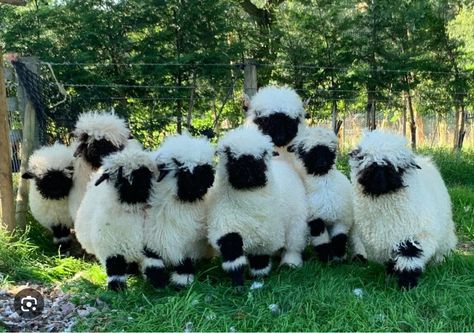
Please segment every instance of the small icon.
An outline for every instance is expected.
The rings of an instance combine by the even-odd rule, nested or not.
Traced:
[[[21,316],[27,318],[33,318],[41,314],[43,310],[44,306],[44,299],[40,292],[34,289],[30,288],[23,289],[15,295],[14,304],[15,311]]]

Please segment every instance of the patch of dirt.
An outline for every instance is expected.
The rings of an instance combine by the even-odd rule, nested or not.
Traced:
[[[26,283],[26,284],[13,287],[9,289],[0,289],[0,328],[2,323],[6,330],[13,332],[35,331],[46,332],[70,332],[79,318],[88,316],[95,312],[100,311],[98,308],[88,305],[76,305],[70,301],[71,295],[63,292],[59,287],[48,287]],[[44,308],[42,314],[32,319],[25,318],[16,312],[14,306],[14,298],[16,293],[25,288],[33,288],[40,292],[44,298]]]

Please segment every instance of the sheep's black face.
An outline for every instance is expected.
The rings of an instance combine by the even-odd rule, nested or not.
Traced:
[[[81,155],[94,169],[98,169],[102,164],[102,159],[112,153],[122,150],[123,146],[118,147],[113,144],[109,141],[105,139],[95,140],[90,143],[87,142],[87,138],[86,134],[81,140],[81,143],[78,147],[76,151],[75,156]]]
[[[376,163],[373,163],[359,173],[358,182],[362,185],[364,194],[377,197],[385,194],[394,193],[404,187],[403,180],[402,178],[405,170],[401,169],[397,170],[392,164],[387,162],[387,165],[380,165]]]
[[[36,187],[40,193],[43,198],[53,200],[59,200],[64,198],[68,195],[70,190],[72,186],[72,178],[66,175],[63,171],[59,170],[49,170],[40,178],[36,178]]]
[[[233,157],[228,151],[227,153],[227,163],[226,165],[229,181],[232,186],[237,189],[249,189],[266,186],[267,180],[266,173],[267,167],[264,157],[258,158],[251,155],[243,155],[238,158]]]
[[[119,199],[121,203],[134,204],[140,203],[144,203],[148,200],[150,193],[152,176],[152,172],[148,168],[144,167],[141,167],[131,172],[131,184],[128,179],[122,176],[122,170],[120,167],[119,169],[117,177],[115,184],[119,194]]]
[[[299,149],[297,153],[302,161],[307,172],[309,174],[320,176],[327,174],[328,172],[334,165],[336,156],[335,152],[328,147],[323,145],[317,145],[312,148],[308,151],[304,151],[303,149]]]
[[[275,113],[271,115],[266,117],[257,117],[254,121],[258,126],[260,130],[265,134],[270,136],[274,144],[278,147],[282,147],[287,145],[294,139],[297,134],[298,130],[299,120],[298,118],[294,119],[283,113]]]
[[[192,202],[203,199],[204,196],[212,185],[214,181],[214,170],[212,166],[208,164],[204,164],[195,167],[192,172],[186,168],[178,170],[176,174],[177,184],[177,195],[180,200],[186,202]]]

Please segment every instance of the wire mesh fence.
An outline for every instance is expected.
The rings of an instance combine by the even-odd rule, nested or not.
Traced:
[[[133,134],[148,147],[155,147],[164,136],[186,128],[194,134],[203,134],[212,137],[218,132],[237,126],[242,123],[245,116],[243,109],[243,98],[245,87],[244,64],[181,64],[137,63],[133,64],[117,63],[40,63],[38,73],[31,71],[23,62],[15,61],[8,67],[14,67],[16,73],[7,82],[7,90],[9,97],[18,99],[9,113],[13,170],[19,170],[22,133],[22,124],[25,99],[30,100],[36,110],[39,143],[44,144],[59,140],[67,142],[77,117],[81,112],[93,110],[113,110],[127,119]],[[335,107],[338,112],[337,118],[341,123],[339,135],[342,148],[354,146],[366,124],[367,94],[374,93],[373,101],[377,104],[376,123],[378,128],[386,129],[410,136],[409,123],[403,121],[406,116],[404,95],[398,90],[389,88],[368,91],[361,86],[349,88],[335,88],[322,84],[316,78],[321,70],[345,71],[345,68],[323,68],[311,65],[289,66],[282,64],[257,64],[258,87],[269,84],[286,84],[294,87],[307,103],[308,123],[331,126],[331,117]],[[466,91],[445,96],[440,93],[426,95],[425,91],[413,90],[411,94],[416,111],[414,120],[417,128],[417,141],[420,146],[452,146],[454,140],[456,96],[463,96],[466,107],[466,124],[465,147],[474,147],[474,137],[472,111],[473,102]],[[24,97],[18,95],[20,85],[26,93]],[[440,76],[453,73],[441,72],[431,73]],[[434,105],[438,108],[432,112],[428,112]],[[472,73],[462,73],[471,79]],[[401,70],[383,69],[387,71],[397,72]]]

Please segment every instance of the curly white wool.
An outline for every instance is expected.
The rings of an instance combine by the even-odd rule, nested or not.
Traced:
[[[32,215],[42,226],[51,230],[51,227],[55,225],[63,225],[69,227],[73,227],[73,221],[68,210],[68,196],[62,199],[56,200],[47,199],[42,196],[34,184],[36,180],[32,180],[29,187],[29,203]],[[72,177],[73,171],[71,168],[73,164],[73,152],[70,148],[59,143],[55,143],[54,145],[42,147],[34,152],[29,159],[27,171],[40,178],[49,170],[56,170],[63,171],[66,176]]]
[[[382,263],[393,260],[394,251],[399,244],[408,240],[417,242],[424,253],[421,257],[409,261],[399,260],[394,269],[406,269],[423,268],[430,259],[441,261],[455,246],[457,241],[452,215],[450,198],[442,177],[431,159],[414,155],[406,146],[406,140],[398,135],[376,131],[365,134],[355,152],[356,156],[351,161],[351,170],[354,192],[354,245],[355,253],[375,261]],[[405,187],[394,193],[374,197],[364,194],[361,186],[358,182],[358,175],[361,170],[374,161],[380,162],[389,161],[398,169],[405,168],[403,175],[403,180]],[[418,165],[421,169],[410,166]]]
[[[245,253],[255,255],[263,254],[270,255],[282,248],[286,249],[281,263],[296,266],[303,264],[301,254],[306,245],[307,229],[306,225],[307,211],[304,187],[296,172],[285,162],[272,159],[273,146],[269,137],[262,134],[254,127],[240,127],[228,133],[219,143],[219,159],[216,181],[210,192],[210,200],[208,237],[211,244],[215,249],[219,250],[218,240],[224,235],[235,232],[241,235]],[[267,184],[262,187],[249,190],[236,190],[229,184],[226,167],[227,159],[225,152],[227,148],[234,157],[248,154],[258,158],[264,158],[267,165]]]

